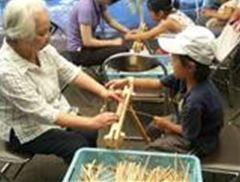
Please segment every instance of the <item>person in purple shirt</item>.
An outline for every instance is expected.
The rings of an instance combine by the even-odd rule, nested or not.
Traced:
[[[72,62],[77,65],[89,66],[94,65],[101,65],[105,59],[112,55],[120,52],[124,52],[128,51],[127,47],[123,45],[124,43],[123,39],[121,38],[107,39],[109,40],[98,39],[96,36],[96,29],[100,22],[102,18],[112,27],[122,33],[126,33],[130,30],[119,23],[112,18],[107,11],[107,5],[111,3],[115,0],[80,0],[73,8],[70,13],[70,19],[68,29],[68,51]]]

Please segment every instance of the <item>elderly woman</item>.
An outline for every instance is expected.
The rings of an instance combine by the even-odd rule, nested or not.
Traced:
[[[117,116],[113,113],[108,112],[100,114],[94,117],[90,117],[78,116],[61,93],[60,87],[59,83],[72,84],[86,89],[104,98],[111,98],[119,100],[119,95],[115,92],[106,90],[105,88],[79,69],[59,55],[57,51],[52,46],[48,44],[50,24],[48,14],[44,0],[10,0],[6,7],[4,17],[4,21],[5,39],[0,51],[0,133],[0,137],[10,144],[13,149],[19,152],[29,153],[34,154],[38,153],[45,154],[54,154],[70,162],[76,150],[81,147],[96,147],[97,130],[110,125],[117,120]],[[79,130],[67,130],[65,128],[73,128]]]
[[[96,30],[97,26],[99,26],[101,19],[105,20],[109,25],[120,32],[125,34],[129,31],[126,27],[122,25],[112,18],[107,11],[107,5],[117,0],[79,0],[73,8],[70,13],[69,20],[69,24],[67,33],[68,35],[68,48],[70,56],[74,64],[79,65],[89,66],[94,65],[101,65],[105,59],[114,54],[128,51],[127,47],[123,45],[124,43],[122,38],[108,39],[109,40],[97,38],[96,34]]]

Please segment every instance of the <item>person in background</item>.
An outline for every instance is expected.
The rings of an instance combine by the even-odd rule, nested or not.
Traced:
[[[210,154],[218,147],[219,134],[223,124],[223,107],[220,95],[218,91],[209,78],[210,70],[209,66],[210,66],[214,59],[214,53],[210,44],[214,39],[213,33],[204,27],[194,26],[185,29],[182,33],[177,34],[175,38],[171,37],[159,38],[160,46],[166,51],[172,54],[172,63],[174,74],[160,79],[148,79],[140,78],[133,81],[135,88],[161,89],[165,87],[169,88],[175,95],[175,99],[178,100],[178,107],[176,108],[176,112],[169,116],[154,116],[153,120],[148,129],[148,133],[152,140],[152,141],[147,147],[148,150],[154,150],[170,152],[188,153],[192,153],[202,157]],[[128,79],[121,79],[119,80],[113,80],[106,84],[107,86],[113,88],[121,88],[128,84]]]
[[[106,21],[109,25],[123,34],[128,33],[129,29],[119,23],[111,17],[107,10],[107,5],[114,0],[79,0],[73,8],[70,13],[69,24],[67,34],[68,49],[72,62],[77,65],[91,66],[92,65],[101,65],[105,59],[114,54],[122,52],[127,52],[128,48],[124,44],[123,38],[105,39],[99,39],[96,35],[96,31],[97,27],[102,19]]]
[[[147,6],[150,12],[150,14],[153,20],[156,21],[157,25],[151,29],[147,31],[143,32],[130,32],[125,36],[126,40],[135,40],[139,41],[156,38],[157,37],[161,34],[170,33],[178,33],[185,29],[186,27],[194,25],[194,22],[188,17],[183,13],[180,11],[175,9],[171,0],[148,0],[147,2]]]
[[[238,6],[232,15],[229,21],[229,22],[234,28],[237,32],[240,32],[240,1],[238,0]]]
[[[207,0],[203,1],[203,3],[201,11],[205,11],[203,10],[208,9],[216,10],[220,7],[221,3],[220,5],[220,0]],[[209,18],[206,17],[202,14],[204,13],[200,13],[196,20],[196,24],[203,26],[205,26],[205,25]]]
[[[206,23],[206,27],[207,27],[214,32],[215,35],[219,35],[226,24],[229,20],[237,6],[237,4],[236,0],[220,0],[221,5],[218,10],[210,9],[204,9],[202,12],[205,17],[209,18],[209,19]]]
[[[14,151],[33,154],[54,154],[63,158],[66,162],[70,162],[76,150],[82,147],[96,147],[97,134],[97,130],[109,126],[118,119],[115,113],[107,112],[99,114],[93,117],[77,116],[77,110],[71,107],[61,92],[60,83],[67,84],[72,84],[90,91],[105,99],[112,98],[116,100],[121,100],[119,93],[113,91],[109,91],[82,71],[77,67],[65,59],[49,44],[50,28],[50,23],[45,0],[10,0],[5,8],[3,26],[5,33],[5,38],[0,51],[0,138],[8,142]]]

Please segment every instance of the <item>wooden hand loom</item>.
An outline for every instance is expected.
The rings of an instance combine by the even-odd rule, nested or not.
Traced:
[[[112,125],[108,134],[104,136],[104,140],[105,144],[107,147],[116,149],[120,148],[121,145],[125,136],[126,136],[124,132],[122,132],[122,129],[126,114],[127,110],[131,110],[129,111],[131,112],[135,122],[141,133],[146,142],[150,142],[150,138],[148,137],[146,132],[142,124],[133,108],[130,104],[131,100],[131,97],[133,93],[133,79],[131,84],[131,80],[130,82],[130,86],[125,86],[122,94],[123,96],[123,101],[119,103],[116,113],[119,117],[119,121],[113,124]]]

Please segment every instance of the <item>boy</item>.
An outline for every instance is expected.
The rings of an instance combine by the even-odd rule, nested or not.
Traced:
[[[188,28],[181,33],[176,35],[176,37],[168,37],[159,39],[160,46],[166,51],[172,54],[172,62],[174,73],[174,75],[170,75],[160,80],[150,79],[134,79],[134,87],[149,88],[153,88],[158,89],[163,87],[167,87],[174,91],[175,95],[181,95],[181,97],[177,111],[172,117],[163,117],[155,116],[152,124],[150,124],[148,132],[153,141],[147,147],[148,150],[157,150],[170,152],[193,153],[201,157],[209,154],[216,149],[218,142],[218,137],[223,124],[223,109],[220,97],[218,91],[208,78],[210,71],[209,66],[212,62],[214,58],[214,54],[210,44],[214,37],[212,33],[208,29],[198,26],[194,26]],[[126,79],[110,81],[106,86],[117,87],[121,87],[129,82]]]

